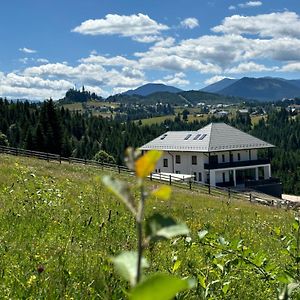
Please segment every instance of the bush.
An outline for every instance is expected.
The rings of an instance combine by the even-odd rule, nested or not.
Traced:
[[[94,156],[94,160],[98,161],[99,162],[105,163],[116,164],[116,162],[115,158],[103,150],[101,150]]]

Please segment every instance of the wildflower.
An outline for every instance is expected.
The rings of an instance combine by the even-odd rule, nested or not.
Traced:
[[[36,280],[37,279],[36,275],[31,275],[28,281],[27,280],[27,285],[30,286],[32,286]]]

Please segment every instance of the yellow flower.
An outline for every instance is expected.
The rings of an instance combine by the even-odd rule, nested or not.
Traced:
[[[27,282],[27,284],[28,286],[32,286],[36,280],[37,279],[36,275],[31,275],[31,276]]]

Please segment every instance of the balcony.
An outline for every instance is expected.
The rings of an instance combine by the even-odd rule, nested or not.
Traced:
[[[212,162],[214,163],[205,163],[204,165],[204,169],[222,169],[240,167],[246,167],[258,165],[263,165],[270,164],[270,159],[260,159],[256,160],[238,161],[233,162],[219,163]]]

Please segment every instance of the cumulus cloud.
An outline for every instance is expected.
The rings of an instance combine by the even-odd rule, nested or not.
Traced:
[[[19,51],[27,54],[33,54],[38,52],[36,50],[24,47],[25,48],[19,48]]]
[[[99,64],[105,66],[128,66],[137,67],[137,62],[133,60],[130,60],[122,56],[109,57],[105,57],[105,56],[91,54],[89,57],[80,59],[79,62],[89,64]]]
[[[279,69],[278,67],[268,67],[264,65],[255,63],[256,62],[244,62],[246,63],[241,63],[237,66],[226,70],[227,73],[239,73],[237,74],[246,73],[256,72],[271,71],[275,71]]]
[[[183,73],[183,72],[179,72],[174,74],[165,76],[164,78],[160,80],[157,80],[154,82],[158,83],[162,83],[168,85],[181,86],[185,86],[189,84],[190,82],[190,81],[186,79],[186,74]]]
[[[215,32],[229,34],[234,34],[238,35],[243,34],[248,34],[257,35],[261,37],[293,37],[300,38],[300,19],[298,15],[294,12],[290,12],[280,12],[276,13],[264,14],[253,16],[247,16],[235,15],[225,18],[221,25],[211,28]]]
[[[209,78],[206,80],[204,82],[205,85],[210,85],[217,82],[229,77],[219,75],[215,75],[217,76],[214,76],[210,78]],[[235,78],[231,78],[229,79],[233,79]]]
[[[240,7],[243,8],[248,8],[261,6],[263,3],[260,1],[249,1],[245,3],[241,3],[237,5]]]
[[[180,25],[184,28],[192,29],[199,26],[199,23],[197,19],[195,18],[189,17],[191,18],[187,18],[180,22]]]
[[[12,73],[5,74],[0,72],[0,96],[5,96],[11,98],[17,98],[40,99],[44,99],[52,97],[57,98],[62,97],[66,90],[72,87],[73,85],[72,83],[66,80],[55,80],[43,79],[39,77],[34,77]]]
[[[300,62],[292,62],[294,63],[289,63],[283,66],[280,70],[280,71],[285,72],[300,72]]]
[[[86,35],[117,35],[127,37],[133,37],[136,41],[145,42],[151,42],[156,41],[161,32],[170,28],[168,26],[157,22],[146,15],[140,13],[136,15],[126,15],[108,14],[102,19],[93,19],[87,20],[83,22],[72,30],[74,32]]]

